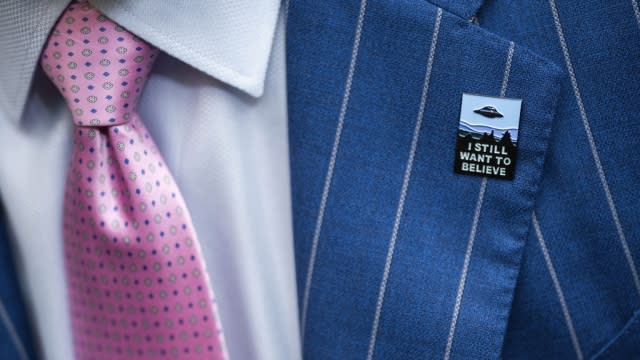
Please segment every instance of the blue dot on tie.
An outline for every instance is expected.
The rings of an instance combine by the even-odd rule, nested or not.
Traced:
[[[84,45],[85,44],[88,44],[90,41],[87,39],[83,40]]]
[[[111,95],[107,95],[105,98],[108,100],[111,100],[112,98],[112,96]]]
[[[107,77],[111,74],[109,72],[105,72],[104,71],[103,76]]]
[[[91,113],[96,113],[97,111],[94,107],[92,110],[91,108]]]
[[[74,80],[77,78],[76,75],[71,75],[71,77],[70,78]]]
[[[103,54],[106,54],[107,52],[107,50],[106,49],[102,49],[100,52]]]

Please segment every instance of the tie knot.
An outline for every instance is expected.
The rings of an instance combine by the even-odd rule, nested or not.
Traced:
[[[112,126],[127,123],[130,119],[149,72],[157,55],[157,50],[103,15],[88,3],[69,5],[54,27],[42,53],[42,65],[45,72],[62,94],[72,112],[74,123],[79,126]]]

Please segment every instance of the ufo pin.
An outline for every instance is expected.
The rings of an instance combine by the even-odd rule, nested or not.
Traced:
[[[501,118],[505,117],[494,107],[488,105],[481,108],[473,110],[473,112],[484,116],[490,118]]]
[[[517,158],[522,100],[502,97],[497,97],[463,93],[456,139],[455,149],[454,172],[460,174],[507,180],[514,180]]]

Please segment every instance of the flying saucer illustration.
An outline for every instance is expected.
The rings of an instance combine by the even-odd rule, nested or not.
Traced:
[[[484,106],[484,107],[477,109],[473,110],[473,112],[484,116],[490,118],[500,118],[504,117],[495,107],[491,106]]]

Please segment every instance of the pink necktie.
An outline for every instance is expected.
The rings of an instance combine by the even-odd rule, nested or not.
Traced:
[[[161,155],[136,112],[136,104],[158,51],[111,21],[87,3],[70,5],[56,24],[42,55],[42,65],[46,73],[62,93],[72,111],[74,124],[73,146],[64,199],[64,244],[68,290],[71,307],[74,346],[76,359],[221,359],[225,357],[224,342],[197,237],[184,201]]]

